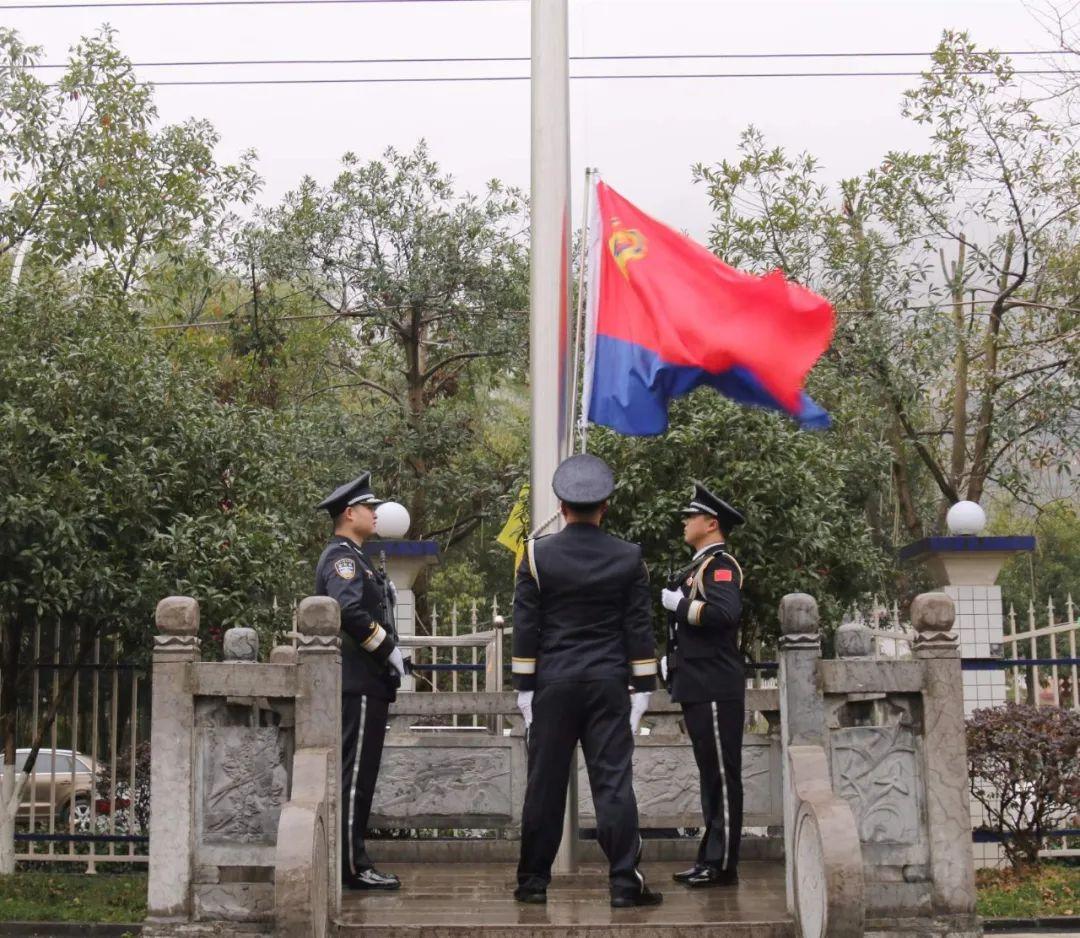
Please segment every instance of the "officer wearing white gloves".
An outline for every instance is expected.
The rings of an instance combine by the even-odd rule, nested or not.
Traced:
[[[384,741],[389,707],[406,672],[406,663],[398,646],[393,610],[393,586],[383,572],[376,568],[362,549],[364,541],[376,533],[375,508],[381,503],[370,489],[370,473],[366,473],[337,489],[317,506],[328,511],[334,522],[334,536],[323,551],[316,569],[315,594],[333,597],[341,606],[342,670],[342,774],[340,809],[342,824],[342,884],[355,890],[394,890],[401,887],[398,877],[376,870],[365,848],[365,837]]]
[[[693,868],[674,875],[675,881],[693,888],[736,885],[743,811],[741,756],[744,715],[745,679],[738,637],[741,609],[742,571],[725,544],[730,530],[744,521],[743,515],[695,481],[693,498],[683,512],[685,542],[695,551],[692,561],[675,575],[661,594],[661,603],[668,612],[668,645],[663,670],[673,701],[680,703],[699,770],[705,830]]]
[[[544,903],[553,863],[560,843],[571,760],[575,746],[580,742],[588,771],[597,817],[597,838],[608,859],[612,907],[658,905],[663,897],[647,889],[637,868],[641,847],[637,806],[632,784],[633,738],[657,679],[648,572],[639,546],[605,534],[600,525],[615,483],[610,467],[593,455],[579,454],[562,462],[552,481],[566,524],[562,532],[527,542],[526,557],[518,571],[515,591],[512,671],[520,709],[528,727],[528,775],[522,818],[521,853],[514,896],[521,902]]]

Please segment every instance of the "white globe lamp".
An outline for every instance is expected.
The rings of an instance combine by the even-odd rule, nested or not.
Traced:
[[[956,503],[950,508],[947,514],[946,521],[949,532],[954,535],[978,535],[984,530],[986,523],[986,515],[984,511],[976,502],[964,500]]]
[[[408,510],[400,503],[389,501],[378,506],[376,510],[377,525],[376,530],[379,535],[384,538],[399,539],[404,538],[408,532],[411,523],[411,519]]]

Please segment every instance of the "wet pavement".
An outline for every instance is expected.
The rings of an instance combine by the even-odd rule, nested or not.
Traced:
[[[665,901],[662,906],[645,909],[611,909],[604,866],[585,864],[577,876],[557,876],[549,888],[547,906],[524,905],[513,900],[514,865],[501,863],[397,864],[386,867],[401,876],[403,888],[397,893],[344,893],[340,935],[368,938],[528,938],[532,935],[556,938],[712,938],[718,936],[769,938],[790,938],[795,933],[785,907],[783,863],[759,861],[742,863],[738,887],[691,890],[671,882],[671,874],[685,868],[687,863],[647,863],[641,868],[651,889],[663,891]]]

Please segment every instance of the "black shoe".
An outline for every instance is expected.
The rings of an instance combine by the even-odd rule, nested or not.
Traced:
[[[738,884],[739,880],[737,870],[720,870],[713,867],[705,867],[697,874],[689,877],[683,882],[692,888],[699,888],[733,886]]]
[[[390,891],[400,889],[401,883],[396,875],[382,873],[372,867],[359,872],[355,876],[346,874],[342,880],[343,887],[352,890],[381,890]]]
[[[514,899],[520,902],[530,904],[546,904],[546,890],[519,886],[514,890]]]
[[[657,906],[663,902],[663,894],[654,892],[643,886],[640,892],[634,894],[612,895],[610,903],[613,908]]]
[[[672,878],[676,883],[685,884],[709,868],[700,864],[695,864],[692,868],[684,871],[673,874]]]

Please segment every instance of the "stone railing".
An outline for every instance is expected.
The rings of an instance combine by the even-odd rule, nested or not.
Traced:
[[[370,824],[375,828],[495,829],[501,841],[518,837],[526,773],[526,755],[522,723],[513,692],[481,692],[477,693],[401,694],[391,709],[391,732],[387,735]],[[699,783],[693,752],[679,722],[680,709],[663,691],[655,693],[643,722],[651,733],[635,737],[634,780],[642,828],[698,827],[701,823]],[[743,744],[746,827],[778,827],[782,822],[779,723],[779,692],[774,689],[747,689],[747,711],[762,715],[760,730],[747,733]],[[580,819],[582,827],[594,827],[595,815],[584,763],[579,765]],[[445,722],[456,714],[459,718],[477,716],[481,727],[431,727],[432,722]]]
[[[915,633],[913,661],[875,659],[872,630],[851,622],[837,632],[838,660],[822,660],[816,602],[808,595],[785,596],[780,608],[782,635],[779,648],[784,780],[785,843],[788,905],[803,938],[898,934],[973,936],[981,933],[974,911],[974,874],[968,806],[962,683],[952,600],[942,592],[917,596],[910,612]]]
[[[340,689],[339,608],[332,599],[311,597],[300,604],[298,646],[273,649],[268,663],[257,662],[258,639],[252,629],[231,629],[226,633],[224,662],[199,661],[198,604],[188,597],[170,597],[159,603],[153,661],[151,813],[147,937],[231,932],[229,928],[260,929],[281,936],[325,936],[339,908],[337,793],[339,777]]]

